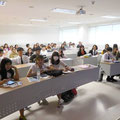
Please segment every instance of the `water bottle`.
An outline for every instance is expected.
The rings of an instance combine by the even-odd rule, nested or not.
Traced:
[[[40,69],[38,67],[37,72],[37,80],[40,81]]]

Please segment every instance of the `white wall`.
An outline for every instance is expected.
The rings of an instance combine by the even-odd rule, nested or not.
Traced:
[[[40,27],[24,26],[13,26],[7,25],[9,26],[5,25],[7,26],[0,26],[0,46],[4,44],[4,43],[8,43],[9,45],[13,45],[17,44],[21,46],[23,46],[28,43],[33,44],[38,42],[40,43],[44,43],[42,44],[52,42],[58,42],[59,40],[59,29],[54,27]]]
[[[88,29],[88,25],[80,25],[79,28],[79,41],[81,41],[85,44],[89,43],[88,42],[88,31],[89,33]]]

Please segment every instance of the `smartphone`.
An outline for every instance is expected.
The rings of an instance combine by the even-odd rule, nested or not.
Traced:
[[[10,85],[15,84],[15,81],[11,81],[11,80],[7,82],[7,85]]]

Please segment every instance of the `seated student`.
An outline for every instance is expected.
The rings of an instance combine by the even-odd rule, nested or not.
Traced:
[[[10,50],[7,43],[4,44],[4,50],[3,48],[4,53],[9,51]]]
[[[18,49],[18,45],[17,44],[14,46],[16,50]]]
[[[24,55],[23,54],[24,49],[20,47],[17,49],[18,55],[17,57],[12,59],[13,63],[17,65],[20,64],[24,64],[29,63],[29,59],[28,56]]]
[[[30,44],[26,44],[26,46],[25,51],[26,51],[30,48]]]
[[[10,59],[6,58],[5,58],[3,59],[2,59],[0,67],[0,85],[2,85],[11,80],[12,79],[16,80],[15,81],[19,80],[19,76],[17,68],[14,66],[12,66],[12,61]],[[19,120],[26,120],[25,116],[24,115],[24,109],[21,109],[20,111],[20,115]]]
[[[120,53],[117,47],[115,47],[113,48],[113,52],[112,52],[114,57],[115,57],[116,60],[119,60],[120,56]]]
[[[27,77],[30,77],[37,76],[37,71],[39,68],[40,72],[41,73],[42,73],[47,70],[49,69],[51,69],[44,64],[44,59],[42,55],[38,55],[38,57],[37,55],[35,59],[35,63],[36,64],[32,65],[27,74]],[[47,100],[45,99],[41,101],[44,103],[42,104],[46,104],[44,105],[48,104]],[[39,104],[41,103],[39,102],[38,102]]]
[[[79,47],[82,46],[82,42],[78,42],[80,43],[77,45],[77,48],[81,48]]]
[[[77,54],[78,57],[82,56],[86,54],[86,52],[83,45],[82,46],[81,45]]]
[[[55,50],[57,50],[57,45],[58,44],[54,43],[52,48],[53,52]]]
[[[62,58],[66,58],[64,54],[63,50],[59,49],[58,53],[59,51],[59,56]]]
[[[32,48],[28,48],[27,52],[25,54],[26,56],[31,57],[33,54]]]
[[[61,69],[61,65],[64,69],[61,70],[68,70],[72,71],[72,69],[65,64],[65,63],[60,60],[60,57],[58,52],[56,51],[54,52],[53,52],[50,63],[50,68],[53,69],[60,70]],[[59,94],[58,97],[58,107],[60,107],[62,105],[61,94]]]
[[[118,49],[118,45],[117,44],[113,44],[113,50],[114,48]]]
[[[102,52],[102,54],[106,53],[107,49],[109,46],[109,44],[107,44],[106,43],[105,48]]]
[[[11,44],[10,49],[8,52],[7,56],[9,57],[10,53],[11,54],[13,47]]]
[[[37,47],[35,43],[33,46],[33,52],[35,52]]]
[[[92,49],[88,52],[92,54],[91,55],[95,56],[96,55],[99,53],[97,52],[98,48],[97,45],[93,45]]]
[[[13,48],[15,47],[11,48],[11,54],[10,52],[9,58],[15,58],[19,55],[18,54],[15,48]]]
[[[35,49],[35,54],[33,54],[30,58],[30,62],[36,63],[35,62],[35,60],[38,55],[40,55],[41,49],[40,47],[39,47]]]
[[[111,62],[115,60],[115,58],[112,53],[112,48],[110,47],[108,47],[106,52],[102,57],[101,62]],[[105,79],[109,82],[117,82],[113,77],[115,76],[107,76],[107,79]],[[103,71],[100,72],[102,72],[100,78],[99,82],[100,81],[102,81],[103,75]]]
[[[3,56],[3,49],[0,48],[0,63],[4,57]]]
[[[48,44],[47,47],[47,52],[52,52],[52,48],[50,44]]]
[[[60,48],[60,49],[64,51],[65,50],[67,49],[65,47],[63,43]]]
[[[46,46],[42,46],[41,53],[41,55],[47,55],[47,53]]]

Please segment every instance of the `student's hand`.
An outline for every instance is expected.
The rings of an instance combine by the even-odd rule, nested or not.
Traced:
[[[51,66],[48,68],[52,70],[53,69],[55,68],[51,65]]]
[[[65,71],[69,71],[71,69],[68,67],[69,66],[65,67]]]
[[[44,71],[45,70],[40,70],[41,75]]]
[[[74,72],[75,71],[74,68],[70,68],[70,71]]]
[[[3,82],[6,83],[7,82],[11,80],[9,79],[4,79]]]
[[[16,69],[18,69],[14,66],[11,66],[11,68]]]
[[[114,60],[116,59],[112,59],[112,62],[116,61]]]

